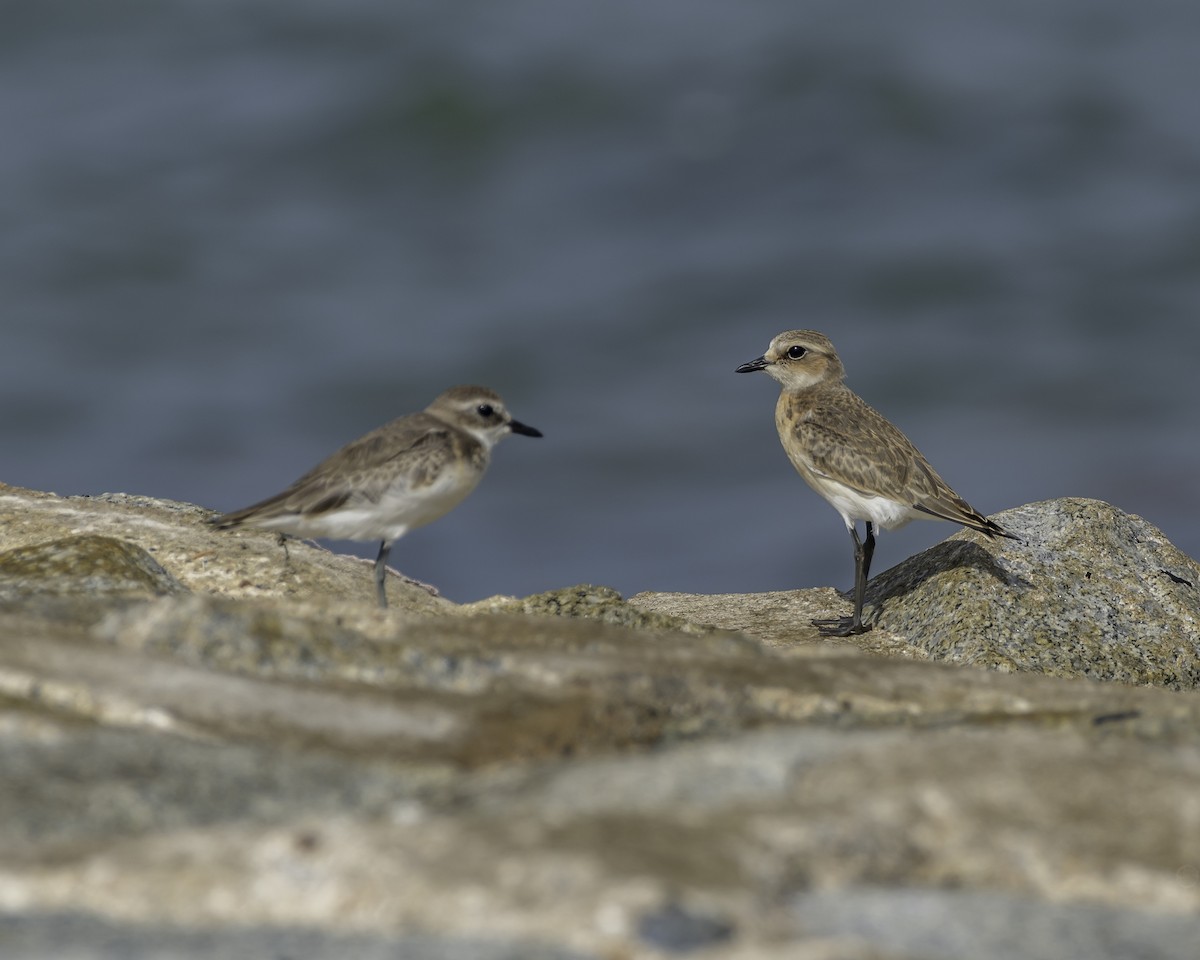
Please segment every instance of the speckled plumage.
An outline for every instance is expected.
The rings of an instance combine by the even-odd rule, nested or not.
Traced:
[[[995,524],[981,515],[952,490],[902,432],[840,382],[836,387],[818,386],[799,393],[781,392],[776,409],[776,423],[782,443],[794,465],[808,483],[824,495],[821,481],[830,480],[848,487],[866,497],[880,497],[928,515],[969,526],[992,537],[999,532]],[[876,521],[883,528],[895,528],[912,518],[907,516],[894,522]]]
[[[766,372],[782,385],[776,408],[776,425],[784,450],[804,480],[839,511],[854,540],[856,561],[855,610],[852,619],[820,622],[839,635],[866,630],[861,621],[862,595],[874,545],[874,528],[893,529],[921,516],[963,524],[988,536],[1018,539],[968,505],[937,473],[904,434],[845,385],[845,369],[829,338],[815,331],[797,329],[776,336],[763,356],[737,368],[737,372]],[[866,544],[860,542],[855,524],[860,520],[866,522]]]
[[[248,507],[213,519],[213,524],[222,529],[245,525],[296,536],[382,541],[375,569],[380,605],[387,606],[383,584],[386,556],[393,542],[409,531],[438,519],[456,506],[475,488],[489,465],[491,448],[503,436],[513,432],[539,437],[541,433],[512,419],[496,392],[475,385],[448,389],[421,412],[399,418],[354,441],[327,458],[280,493]]]

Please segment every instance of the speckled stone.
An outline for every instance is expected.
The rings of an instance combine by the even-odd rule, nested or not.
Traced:
[[[967,530],[879,575],[868,587],[868,616],[880,628],[896,634],[930,657],[1006,670],[1026,670],[1067,677],[1087,677],[1184,689],[1200,686],[1200,565],[1176,549],[1156,527],[1101,501],[1068,498],[1030,504],[998,514],[997,520],[1025,541],[991,541]]]
[[[80,535],[33,544],[0,553],[0,599],[12,600],[20,597],[81,594],[165,595],[186,592],[186,588],[172,576],[144,549],[132,543],[106,536]]]
[[[639,607],[626,600],[613,588],[582,583],[572,587],[557,589],[523,598],[495,597],[467,605],[463,609],[463,613],[494,612],[588,619],[622,626],[651,629],[666,629],[697,633],[713,632],[718,627],[649,609]]]
[[[291,540],[286,553],[279,545],[275,534],[263,531],[221,531],[203,522],[216,514],[195,505],[120,493],[67,497],[0,484],[0,552],[78,537],[110,538],[143,550],[185,589],[198,592],[216,592],[226,596],[265,599],[284,596],[294,604],[345,605],[345,613],[357,622],[388,619],[379,615],[370,562],[339,555],[308,541]],[[390,617],[400,618],[409,613],[434,612],[454,607],[450,602],[399,576],[392,576],[389,583]],[[37,592],[70,593],[71,565],[59,566],[67,578],[61,586],[46,580],[45,558],[36,578],[44,584]]]
[[[739,596],[644,595],[627,602],[605,586],[579,586],[462,607],[398,582],[396,609],[376,609],[367,564],[298,543],[287,560],[269,536],[213,532],[202,509],[141,497],[62,498],[0,486],[0,550],[33,550],[33,568],[55,580],[56,541],[111,539],[139,570],[150,555],[187,591],[31,593],[0,601],[0,955],[6,960],[241,957],[410,956],[464,960],[702,956],[707,960],[897,960],[933,956],[1191,960],[1200,932],[1200,693],[938,663],[911,637],[882,629],[833,643],[806,621],[845,602],[830,590]],[[1037,575],[1022,551],[1055,560],[1053,521],[1043,533],[1013,513],[1029,544],[978,545],[960,537],[942,549],[991,578],[990,591],[1031,591]],[[1181,581],[1192,570],[1162,544],[1152,556]],[[907,596],[955,569],[933,563]],[[1119,522],[1104,554],[1129,540]],[[1097,508],[1081,529],[1105,529]]]

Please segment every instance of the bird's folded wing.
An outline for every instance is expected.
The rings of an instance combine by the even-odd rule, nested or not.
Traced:
[[[302,476],[284,491],[223,519],[233,524],[251,515],[262,518],[297,513],[313,515],[340,508],[353,501],[377,502],[387,491],[402,487],[419,488],[428,484],[454,455],[450,431],[438,425],[416,422],[416,416],[399,423],[389,424],[349,444]],[[388,469],[394,462],[402,459],[399,469]]]
[[[805,421],[796,426],[797,437],[814,471],[820,475],[849,487],[865,496],[881,496],[903,503],[912,503],[933,493],[923,477],[914,477],[912,467],[915,458],[923,462],[920,454],[905,437],[893,428],[889,431],[876,428],[871,424],[857,423],[852,437],[836,426],[816,421]]]

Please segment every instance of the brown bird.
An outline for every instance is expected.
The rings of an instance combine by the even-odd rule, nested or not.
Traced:
[[[441,393],[423,412],[401,417],[346,445],[275,496],[209,521],[221,529],[248,526],[300,537],[382,541],[374,569],[379,606],[387,608],[385,582],[387,557],[393,543],[410,530],[432,522],[453,509],[477,486],[489,463],[492,446],[510,432],[538,438],[542,433],[513,419],[496,393],[480,386],[458,386]]]
[[[862,621],[862,609],[875,540],[875,528],[895,529],[916,518],[939,519],[959,523],[993,538],[1021,539],[980,514],[947,485],[904,434],[845,385],[845,369],[830,340],[818,331],[796,330],[777,335],[763,356],[735,368],[738,373],[764,371],[783,386],[776,407],[776,426],[785,451],[802,478],[840,513],[853,539],[855,560],[854,611],[850,617],[813,621],[825,635],[844,636],[870,630]],[[865,521],[866,539],[861,541],[855,524]]]

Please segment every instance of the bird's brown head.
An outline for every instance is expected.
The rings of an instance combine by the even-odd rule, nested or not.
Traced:
[[[735,369],[738,373],[765,371],[787,390],[798,391],[823,383],[837,383],[845,378],[844,368],[831,341],[824,334],[809,330],[796,330],[782,333],[775,337],[764,355]]]
[[[511,433],[534,437],[542,437],[541,431],[513,419],[498,394],[488,388],[477,386],[458,386],[443,392],[427,407],[425,412],[453,426],[470,434],[490,449],[500,438]]]

